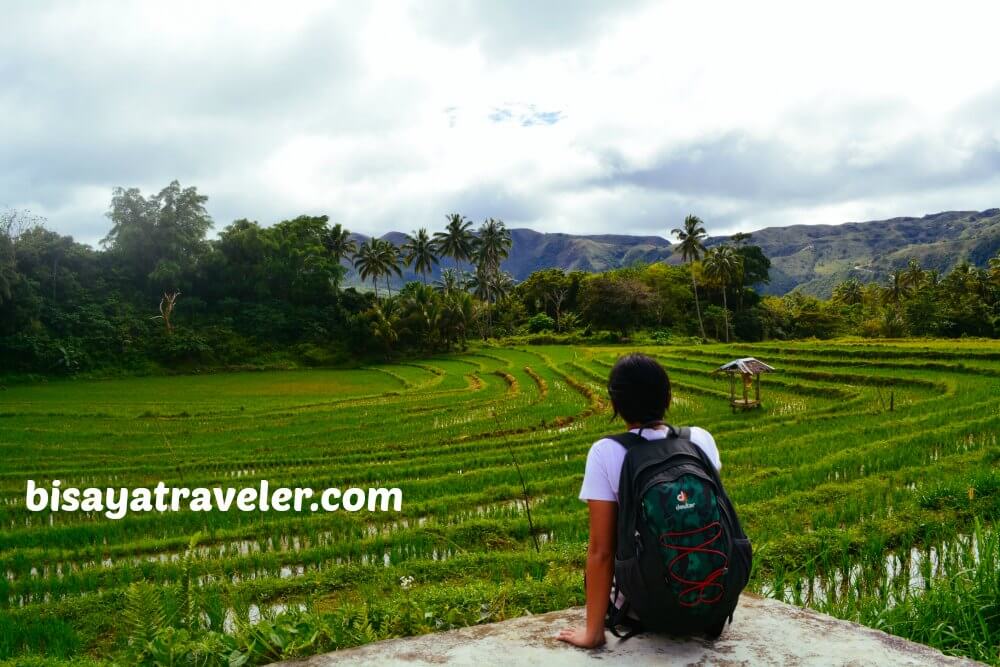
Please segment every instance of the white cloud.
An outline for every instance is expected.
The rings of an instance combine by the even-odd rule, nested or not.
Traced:
[[[715,233],[780,224],[833,222],[995,206],[1000,159],[1000,71],[995,66],[995,30],[1000,8],[988,3],[845,2],[821,7],[812,3],[538,2],[312,3],[28,3],[7,8],[8,38],[0,47],[0,205],[28,207],[49,217],[52,228],[94,243],[107,231],[103,213],[116,184],[154,191],[175,177],[204,191],[218,228],[241,216],[269,222],[303,213],[323,213],[364,234],[441,225],[446,212],[502,217],[511,225],[578,233],[664,233],[688,212],[697,212]]]

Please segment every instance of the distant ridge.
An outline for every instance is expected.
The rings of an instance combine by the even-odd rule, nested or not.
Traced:
[[[926,268],[947,272],[964,259],[982,268],[1000,249],[1000,208],[981,211],[951,211],[927,215],[920,218],[900,217],[878,221],[845,223],[840,225],[798,225],[766,228],[753,233],[752,243],[759,245],[772,262],[771,283],[765,290],[770,293],[782,294],[797,288],[804,292],[827,297],[836,284],[853,276],[863,282],[884,281],[891,272],[906,265],[912,257]],[[725,239],[712,239],[713,244]]]
[[[980,267],[1000,250],[1000,207],[981,211],[950,211],[916,217],[899,217],[886,220],[828,225],[799,224],[786,227],[769,227],[753,232],[750,243],[760,246],[772,262],[771,284],[761,287],[765,293],[783,294],[795,289],[821,296],[828,296],[835,284],[850,277],[855,277],[864,282],[881,281],[893,270],[904,266],[912,256],[924,266],[946,272],[964,259]],[[544,233],[525,228],[512,228],[512,251],[502,267],[520,281],[541,268],[557,267],[567,270],[602,271],[642,262],[666,261],[675,264],[681,261],[670,241],[660,236],[636,236],[619,234],[577,235],[562,233]],[[382,236],[399,246],[405,241],[405,235],[398,231]],[[729,240],[721,237],[710,237],[706,244],[710,247]],[[403,280],[419,279],[411,272],[405,271]],[[451,259],[443,259],[442,267],[453,266]],[[368,237],[354,234],[359,243]]]

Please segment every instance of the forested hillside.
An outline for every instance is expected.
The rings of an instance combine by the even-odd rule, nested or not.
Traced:
[[[813,295],[829,297],[837,283],[854,277],[864,283],[882,281],[895,271],[903,268],[914,258],[926,269],[946,273],[963,261],[982,268],[1000,249],[1000,208],[980,212],[968,211],[943,212],[918,218],[901,217],[888,220],[830,225],[798,225],[753,231],[753,242],[761,247],[772,263],[770,285],[763,290],[771,294],[784,294],[796,288]],[[706,246],[724,242],[724,238],[712,238]]]

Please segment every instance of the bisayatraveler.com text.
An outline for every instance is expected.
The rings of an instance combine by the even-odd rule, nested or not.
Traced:
[[[255,487],[168,487],[162,480],[153,488],[63,487],[60,480],[53,480],[49,485],[37,485],[34,480],[27,480],[25,506],[31,512],[82,512],[103,514],[110,519],[120,519],[130,512],[134,513],[191,511],[196,512],[227,512],[233,510],[245,512],[312,512],[401,511],[402,490],[398,488],[362,488],[354,487],[343,489],[332,487],[317,491],[311,488],[270,487],[268,480],[262,480]]]

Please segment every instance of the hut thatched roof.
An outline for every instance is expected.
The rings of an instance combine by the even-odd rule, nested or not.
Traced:
[[[745,374],[753,374],[771,372],[776,369],[752,357],[747,357],[734,360],[723,365],[718,368],[714,372],[740,373]]]

